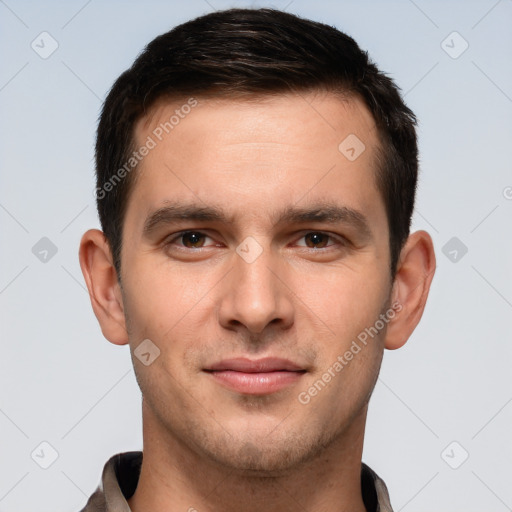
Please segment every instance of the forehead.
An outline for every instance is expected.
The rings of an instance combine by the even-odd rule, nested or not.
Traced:
[[[184,197],[226,210],[231,208],[235,215],[264,217],[266,211],[275,211],[275,205],[321,199],[330,202],[337,201],[355,209],[361,209],[376,201],[383,205],[375,185],[376,152],[379,142],[374,119],[362,100],[352,96],[340,97],[330,93],[311,92],[261,97],[245,100],[186,98],[174,101],[160,99],[135,126],[136,148],[150,141],[152,148],[137,166],[137,178],[132,196],[140,215],[146,215],[150,210],[179,197],[182,203]]]
[[[157,142],[169,142],[171,138],[180,142],[203,140],[223,142],[229,140],[233,143],[249,143],[253,144],[273,142],[281,145],[288,144],[321,149],[320,138],[323,142],[322,146],[335,146],[348,134],[358,134],[367,146],[379,144],[376,126],[372,115],[362,100],[353,95],[316,91],[309,92],[280,94],[261,96],[253,96],[243,99],[184,97],[172,101],[161,97],[135,125],[135,140],[142,143],[148,134],[153,136]]]

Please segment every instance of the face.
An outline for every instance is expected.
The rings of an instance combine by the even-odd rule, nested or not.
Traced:
[[[155,144],[139,164],[137,178],[129,200],[123,229],[122,268],[122,299],[135,371],[145,402],[145,422],[150,422],[162,435],[211,460],[233,468],[270,471],[289,469],[318,455],[322,447],[362,429],[367,403],[379,371],[390,301],[389,234],[383,200],[375,184],[375,149],[379,143],[373,118],[362,102],[354,98],[344,100],[329,94],[282,95],[257,101],[202,100],[167,133],[160,128],[182,104],[159,103],[135,128],[139,147],[151,137]],[[150,352],[159,356],[146,366],[133,353],[145,339],[151,340]]]

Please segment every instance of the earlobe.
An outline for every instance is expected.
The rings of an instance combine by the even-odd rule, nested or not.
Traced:
[[[110,342],[120,345],[128,344],[128,340],[121,292],[115,269],[112,261],[112,257],[109,245],[102,231],[95,229],[90,229],[82,237],[79,252],[79,259],[81,268],[89,293],[93,310],[101,328],[103,334]]]
[[[395,309],[396,315],[388,325],[385,341],[385,348],[393,350],[402,347],[407,341],[419,322],[424,310],[436,266],[434,249],[430,235],[424,231],[418,231],[409,236],[402,250],[392,290],[391,303],[397,305]]]

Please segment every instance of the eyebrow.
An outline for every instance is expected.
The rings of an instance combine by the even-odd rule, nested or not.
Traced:
[[[275,219],[274,226],[282,224],[302,224],[314,222],[336,224],[342,223],[352,227],[357,230],[359,234],[365,238],[371,238],[372,234],[366,217],[360,212],[352,208],[330,203],[323,202],[304,207],[291,206],[273,214],[271,218]],[[234,216],[227,215],[222,208],[195,204],[183,204],[166,201],[165,205],[150,213],[144,222],[143,235],[147,238],[162,225],[174,224],[181,221],[212,222],[227,224],[233,224]]]

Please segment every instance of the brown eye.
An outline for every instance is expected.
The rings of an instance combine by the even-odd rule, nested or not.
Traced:
[[[199,248],[203,247],[205,235],[199,232],[186,232],[181,235],[181,239],[184,246],[190,248]]]
[[[306,245],[311,248],[322,248],[326,247],[330,236],[326,234],[318,232],[312,232],[314,233],[309,233],[304,236],[306,241]]]

